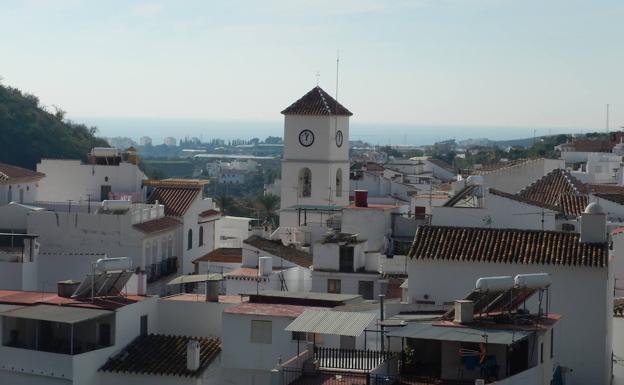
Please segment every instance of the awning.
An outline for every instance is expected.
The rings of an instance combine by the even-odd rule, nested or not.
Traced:
[[[114,313],[113,311],[98,309],[53,305],[40,304],[33,306],[27,306],[1,313],[2,316],[55,322],[73,324],[109,315]]]
[[[403,337],[407,338],[465,342],[472,342],[476,343],[485,342],[493,344],[511,345],[533,334],[534,332],[528,331],[488,329],[465,327],[458,327],[436,326],[429,323],[413,323],[394,331],[387,333],[387,337]]]
[[[306,310],[284,329],[287,331],[350,336],[359,336],[373,320],[375,315],[371,313],[355,312],[347,312],[327,310]]]
[[[211,281],[219,281],[223,279],[223,276],[220,274],[214,273],[212,274],[205,274],[187,275],[183,275],[176,278],[170,281],[167,285],[184,284],[189,283],[193,283]]]

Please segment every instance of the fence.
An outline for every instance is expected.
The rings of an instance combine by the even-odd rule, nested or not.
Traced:
[[[374,369],[388,359],[394,357],[397,353],[385,351],[361,350],[343,349],[320,347],[314,347],[314,357],[318,361],[321,368],[331,368],[355,370],[370,371]]]

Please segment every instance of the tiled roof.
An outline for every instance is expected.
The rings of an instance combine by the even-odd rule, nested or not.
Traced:
[[[532,202],[539,205],[543,205],[550,208],[555,207],[561,212],[567,215],[580,215],[583,211],[587,204],[588,198],[586,194],[587,188],[584,184],[571,175],[568,171],[560,169],[556,169],[534,182],[515,195],[528,202]]]
[[[479,169],[473,170],[472,174],[477,175],[484,175],[513,167],[526,164],[535,161],[539,159],[518,159],[507,162],[503,162],[487,165],[482,165]]]
[[[242,248],[219,248],[210,252],[205,255],[194,260],[193,263],[204,262],[210,262],[233,263],[242,263]]]
[[[576,152],[610,152],[615,144],[616,143],[609,140],[599,140],[581,139],[573,141],[572,146]]]
[[[147,200],[147,203],[153,204],[157,201],[165,206],[165,214],[168,216],[183,216],[202,190],[201,186],[183,186],[177,187],[159,186],[161,187],[156,187]]]
[[[0,163],[0,183],[10,181],[33,180],[37,180],[42,178],[46,175],[29,169],[27,169],[16,166],[3,163]]]
[[[516,201],[527,204],[548,209],[553,210],[559,212],[561,208],[554,206],[550,206],[550,205],[539,202],[532,201],[528,199],[519,196],[515,194],[508,193],[503,191],[492,188],[489,188],[488,190],[490,194],[498,196]]]
[[[576,266],[599,267],[606,267],[608,260],[608,251],[607,244],[589,244],[580,242],[580,235],[576,233],[549,231],[509,229],[475,228],[435,226],[422,226],[417,229],[414,242],[409,253],[409,258],[473,262],[504,263]]]
[[[151,334],[137,337],[120,352],[111,357],[100,369],[100,371],[120,373],[128,373],[148,375],[163,375],[187,377],[199,377],[221,350],[221,344],[218,338],[175,336]],[[198,370],[192,371],[187,369],[187,343],[191,340],[197,340],[200,345],[200,364]]]
[[[221,212],[217,210],[211,209],[207,210],[206,210],[198,214],[200,217],[205,218],[215,216],[220,216],[221,214]]]
[[[242,304],[227,308],[222,312],[229,314],[251,315],[258,316],[270,316],[283,317],[296,318],[306,310],[309,309],[316,309],[315,307],[295,305],[281,304],[253,303],[242,303]]]
[[[624,205],[624,194],[595,194],[597,198],[603,199],[622,205]]]
[[[172,229],[180,225],[181,223],[180,221],[174,218],[170,217],[164,217],[155,219],[133,225],[134,228],[142,232],[147,233],[154,233],[167,230]]]
[[[254,235],[243,241],[244,243],[291,262],[302,267],[309,268],[312,266],[312,258],[311,254],[293,247],[286,246],[279,240],[271,240],[255,235]]]
[[[326,115],[324,116],[334,115],[351,116],[353,114],[318,86],[317,86],[291,105],[282,111],[281,113],[285,115]]]

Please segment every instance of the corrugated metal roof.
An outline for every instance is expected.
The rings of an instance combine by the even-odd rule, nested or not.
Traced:
[[[329,310],[306,310],[284,329],[287,331],[304,332],[348,336],[359,336],[373,320],[375,315],[370,313],[354,312],[345,312]]]
[[[486,341],[487,336],[487,343],[509,345],[528,337],[534,333],[533,331],[528,331],[489,329],[465,327],[454,327],[436,326],[429,323],[412,323],[395,331],[389,332],[387,337],[402,337],[418,339],[424,339],[448,341],[471,342],[478,343]]]
[[[65,306],[49,305],[41,304],[39,305],[23,307],[2,313],[1,315],[16,318],[21,318],[47,321],[73,324],[108,315],[113,313],[112,311],[97,309],[93,309]]]

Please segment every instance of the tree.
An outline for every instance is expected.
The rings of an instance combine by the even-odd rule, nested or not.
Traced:
[[[266,195],[259,196],[256,202],[256,206],[260,209],[262,215],[262,219],[274,226],[275,228],[278,220],[277,211],[279,209],[280,201],[280,197],[273,194],[264,194]]]
[[[227,215],[231,210],[233,208],[234,204],[235,203],[233,198],[225,194],[222,194],[216,197],[215,196],[215,201],[220,210],[223,215]]]

